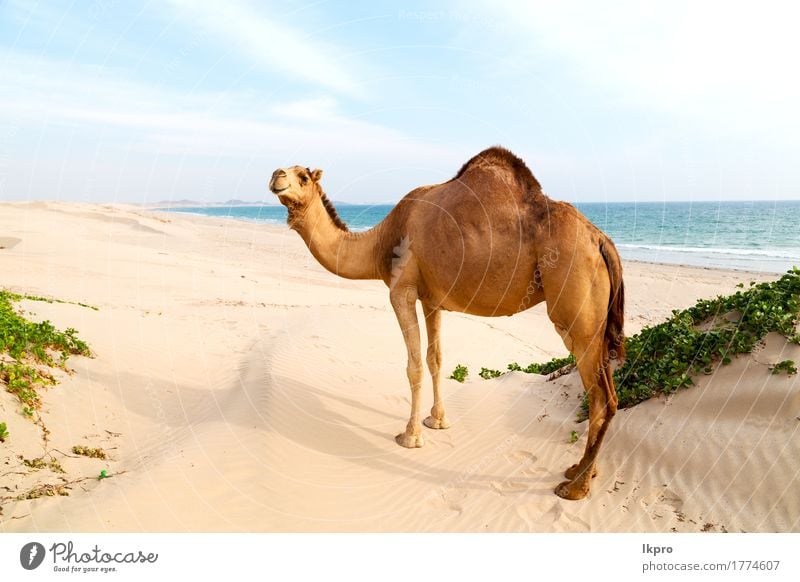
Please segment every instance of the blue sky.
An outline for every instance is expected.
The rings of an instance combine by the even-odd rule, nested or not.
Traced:
[[[630,201],[800,199],[800,101],[798,13],[791,3],[687,2],[642,3],[528,2],[521,0],[467,0],[463,2],[282,2],[181,0],[141,3],[113,0],[78,2],[0,0],[0,200],[54,199],[99,202],[150,202],[176,199],[274,201],[265,186],[275,167],[297,164],[323,168],[323,185],[334,199],[355,202],[393,202],[417,185],[448,180],[468,157],[493,144],[504,144],[524,158],[551,197],[572,201]]]

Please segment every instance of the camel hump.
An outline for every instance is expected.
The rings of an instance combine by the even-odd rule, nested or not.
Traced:
[[[541,192],[542,188],[538,181],[523,160],[507,149],[500,146],[493,146],[475,155],[462,166],[452,180],[459,180],[472,169],[481,168],[503,167],[511,170],[514,175],[527,192]]]

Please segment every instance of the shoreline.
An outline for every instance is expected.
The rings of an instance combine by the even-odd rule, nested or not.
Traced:
[[[779,271],[754,271],[750,269],[715,265],[699,265],[687,263],[676,263],[660,261],[650,261],[621,257],[624,263],[664,266],[667,267],[682,267],[695,269],[719,271],[726,271],[763,276],[767,276],[773,274],[780,275],[785,274],[788,269]],[[163,214],[163,218],[180,215],[203,219],[229,221],[260,226],[269,229],[274,229],[275,232],[288,231],[288,227],[284,224],[280,224],[261,220],[249,219],[241,217],[217,216],[211,216],[200,213],[183,212],[166,210],[162,208],[146,208],[148,212]],[[800,259],[797,264],[800,266]]]

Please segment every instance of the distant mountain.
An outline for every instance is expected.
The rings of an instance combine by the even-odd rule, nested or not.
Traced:
[[[278,202],[252,201],[248,201],[237,199],[231,199],[224,202],[204,202],[187,199],[179,200],[164,200],[152,203],[147,203],[146,206],[166,208],[179,207],[218,207],[259,206],[274,206],[279,204]]]
[[[158,202],[152,203],[153,206],[164,207],[174,207],[176,206],[183,207],[183,206],[190,207],[204,206],[208,205],[205,203],[187,199],[182,199],[180,200],[163,200]]]
[[[184,199],[178,200],[164,200],[157,202],[144,204],[147,206],[164,208],[179,207],[236,207],[245,206],[249,207],[254,206],[281,206],[277,199],[273,201],[268,199],[259,201],[249,201],[238,199],[232,199],[222,202],[203,202],[195,200]],[[355,203],[338,200],[334,200],[333,203],[336,207],[365,205],[371,206],[381,204],[375,203]]]

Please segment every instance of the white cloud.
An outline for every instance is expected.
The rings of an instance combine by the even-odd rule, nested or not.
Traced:
[[[356,182],[365,172],[398,171],[398,168],[422,168],[422,172],[396,177],[373,193],[366,184],[349,191],[346,197],[369,201],[396,198],[418,183],[421,175],[438,179],[441,172],[454,172],[461,160],[458,148],[449,145],[418,141],[399,130],[346,116],[339,109],[335,99],[327,95],[290,102],[267,101],[251,93],[233,94],[229,92],[184,93],[132,82],[122,72],[108,68],[37,59],[0,51],[0,78],[4,79],[4,91],[0,93],[0,129],[5,125],[16,128],[11,142],[4,138],[0,144],[13,159],[14,151],[26,151],[25,157],[8,164],[6,194],[31,197],[44,196],[58,188],[66,198],[86,189],[81,180],[92,181],[92,191],[103,199],[103,192],[124,182],[112,174],[132,171],[128,161],[130,154],[154,160],[161,169],[173,164],[181,178],[154,177],[149,189],[177,188],[175,197],[190,197],[198,175],[208,175],[218,165],[245,169],[238,176],[219,174],[220,182],[246,180],[251,189],[242,196],[263,191],[266,177],[276,166],[298,163],[326,168],[327,182],[333,188]],[[59,157],[70,157],[68,168],[73,182],[53,183],[53,174],[62,171]],[[105,161],[103,168],[119,168],[99,173],[95,159],[99,152]],[[39,164],[54,163],[53,168],[30,166],[31,153]],[[73,150],[71,134],[81,141],[80,150]],[[60,149],[51,156],[45,152],[51,145]]]
[[[377,134],[388,135],[394,132],[381,126],[350,119],[338,112],[336,101],[330,96],[288,102],[268,101],[252,93],[210,92],[184,92],[155,87],[130,81],[122,73],[111,68],[81,65],[73,63],[40,59],[0,52],[0,78],[4,79],[4,90],[0,95],[0,117],[52,123],[87,123],[138,131],[145,134],[151,131],[217,135],[228,134],[233,138],[259,134],[266,135],[299,127],[340,128],[345,125],[351,132],[339,138],[346,138]]]
[[[581,2],[533,2],[526,0],[493,0],[489,3],[479,2],[472,6],[496,23],[486,31],[500,32],[504,41],[512,39],[514,57],[521,62],[551,60],[565,64],[565,73],[577,78],[618,101],[646,109],[726,121],[739,115],[738,123],[762,125],[766,114],[775,122],[785,120],[785,115],[797,120],[796,102],[800,96],[800,79],[794,72],[800,48],[800,35],[795,34],[799,10],[795,4],[780,2],[683,1],[646,4],[633,0],[611,3]]]
[[[332,120],[340,117],[336,111],[337,107],[336,101],[329,97],[321,97],[323,98],[302,99],[292,102],[276,104],[270,107],[270,112],[275,116],[307,121],[311,121]]]
[[[355,96],[362,94],[362,88],[351,70],[352,65],[341,47],[333,46],[314,38],[313,31],[308,32],[265,16],[242,0],[229,0],[225,2],[216,2],[209,0],[171,0],[183,18],[187,18],[191,26],[199,26],[209,31],[258,65],[267,69],[316,86],[322,86],[340,93]]]

